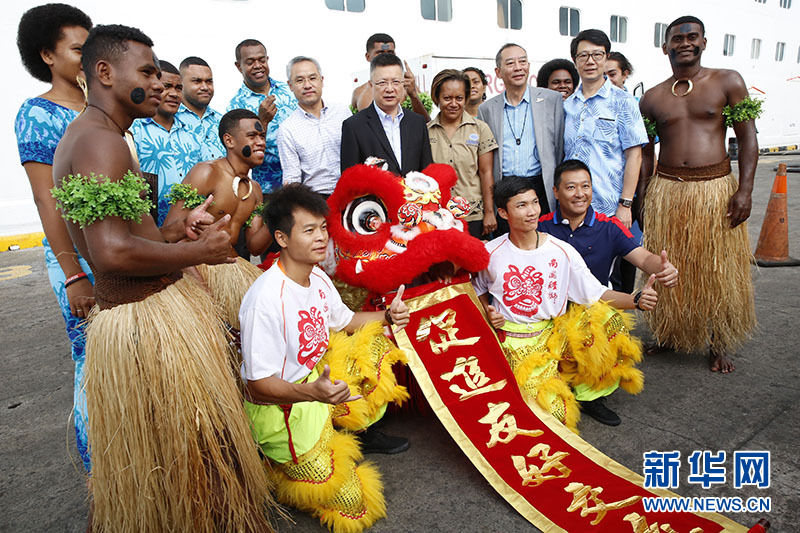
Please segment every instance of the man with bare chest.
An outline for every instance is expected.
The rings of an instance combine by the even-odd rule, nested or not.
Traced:
[[[256,114],[248,110],[236,109],[225,114],[220,121],[220,138],[226,149],[226,157],[196,164],[182,182],[195,190],[180,188],[172,194],[174,204],[164,221],[168,224],[184,218],[197,202],[212,195],[214,199],[208,210],[216,221],[229,214],[231,219],[224,228],[230,236],[231,258],[237,255],[233,249],[238,240],[241,229],[245,228],[247,245],[251,255],[261,255],[271,243],[271,237],[260,215],[263,196],[260,185],[250,177],[250,171],[263,162],[265,151],[265,131]]]
[[[68,126],[54,156],[53,175],[57,188],[53,190],[74,243],[94,271],[96,308],[91,312],[86,330],[85,386],[89,424],[88,439],[92,454],[92,497],[96,531],[188,530],[215,531],[222,529],[261,531],[270,530],[264,510],[270,503],[267,484],[230,367],[230,350],[225,326],[214,311],[215,305],[200,283],[180,271],[200,263],[229,263],[228,215],[215,222],[206,211],[213,197],[175,222],[158,229],[152,217],[138,163],[126,137],[133,119],[154,116],[163,92],[159,63],[152,50],[152,41],[138,29],[117,25],[93,27],[82,48],[82,64],[88,86],[88,109]]]
[[[746,339],[756,325],[750,267],[750,250],[745,221],[750,216],[752,188],[758,153],[755,124],[758,106],[749,98],[746,86],[740,74],[734,70],[705,68],[699,63],[706,44],[703,23],[695,17],[685,16],[674,21],[667,27],[663,53],[669,57],[673,75],[647,92],[639,104],[652,141],[645,147],[638,193],[644,200],[644,247],[651,251],[669,250],[683,281],[679,286],[662,290],[658,308],[646,318],[660,345],[652,350],[672,349],[689,352],[710,346],[710,370],[727,373],[735,368],[728,354]],[[732,127],[739,145],[738,179],[732,174],[725,141],[728,124]],[[657,133],[661,143],[656,174],[652,138]]]
[[[181,186],[172,189],[171,196],[174,203],[165,220],[165,226],[186,217],[189,211],[205,199],[213,197],[213,201],[207,209],[217,222],[224,217],[229,217],[229,221],[222,226],[229,236],[229,257],[236,258],[238,254],[235,249],[243,227],[247,251],[254,256],[265,252],[273,240],[261,215],[263,197],[260,185],[250,177],[250,170],[263,164],[266,147],[266,132],[257,115],[247,109],[234,109],[225,114],[220,121],[219,132],[221,140],[226,149],[226,156],[216,160],[198,163],[186,177]],[[247,259],[238,256],[234,264],[204,264],[197,267],[199,275],[222,310],[224,320],[235,329],[239,329],[238,313],[242,298],[255,280],[261,275],[262,271]],[[199,224],[198,231],[203,231],[203,225]]]

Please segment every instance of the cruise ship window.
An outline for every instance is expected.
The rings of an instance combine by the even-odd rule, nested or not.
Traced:
[[[326,7],[332,10],[355,12],[363,12],[365,9],[365,0],[325,0]]]
[[[615,15],[610,16],[610,31],[609,36],[611,41],[623,43],[627,41],[627,17]]]
[[[785,43],[783,42],[778,42],[776,45],[775,60],[779,62],[784,60]]]
[[[798,48],[797,63],[800,63],[800,47]]]
[[[753,38],[751,44],[751,59],[758,59],[760,55],[761,39]]]
[[[560,7],[559,12],[559,31],[561,35],[568,36],[576,36],[580,31],[580,12],[578,9],[569,7]]]
[[[497,0],[497,18],[498,26],[502,28],[515,29],[521,29],[522,25],[522,4],[521,0]]]
[[[452,20],[452,0],[420,0],[421,12],[423,18],[427,20],[436,20],[446,22]]]
[[[724,38],[723,55],[726,56],[732,56],[734,53],[735,35],[729,34],[725,34]]]
[[[766,3],[766,0],[755,0],[756,3],[762,3],[762,4]]]
[[[667,24],[663,23],[655,23],[654,28],[654,47],[661,47],[665,41],[666,30]]]
[[[791,8],[791,0],[780,0],[779,3],[780,7],[788,9]]]

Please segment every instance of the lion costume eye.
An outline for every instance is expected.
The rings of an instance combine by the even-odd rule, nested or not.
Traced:
[[[381,201],[375,195],[369,195],[352,200],[346,207],[343,213],[343,226],[352,232],[362,235],[370,235],[376,233],[381,225],[388,220],[387,210]]]

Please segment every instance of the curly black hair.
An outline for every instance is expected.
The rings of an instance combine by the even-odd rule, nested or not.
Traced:
[[[566,70],[571,76],[573,83],[573,87],[577,87],[579,82],[579,75],[575,66],[570,60],[564,59],[553,59],[553,60],[546,62],[539,70],[537,74],[537,86],[540,87],[547,88],[550,76],[557,70]]]
[[[42,50],[54,50],[57,43],[63,36],[62,28],[73,26],[83,27],[89,32],[92,28],[92,22],[89,16],[77,8],[66,4],[53,3],[32,8],[23,14],[18,27],[17,44],[24,67],[34,78],[48,83],[52,81],[52,74],[49,67],[42,59],[40,54]]]
[[[153,46],[152,40],[137,28],[115,24],[113,25],[98,25],[91,30],[83,46],[82,53],[82,66],[87,82],[90,82],[94,74],[94,67],[100,59],[112,61],[117,60],[128,48],[127,41],[138,42],[149,47]]]

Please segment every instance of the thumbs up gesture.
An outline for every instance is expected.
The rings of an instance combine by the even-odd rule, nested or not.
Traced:
[[[492,305],[488,305],[486,308],[487,314],[489,321],[495,329],[501,328],[505,323],[505,319],[503,315]]]
[[[641,291],[640,296],[636,305],[637,308],[643,311],[650,311],[654,309],[657,303],[658,297],[657,293],[653,287],[656,280],[656,275],[652,273],[647,282]]]
[[[321,402],[334,405],[346,402],[354,401],[363,397],[361,395],[351,396],[350,390],[346,382],[340,380],[330,381],[330,367],[325,364],[323,373],[311,384],[314,390],[314,395],[315,399]]]
[[[405,327],[409,323],[410,313],[408,307],[401,299],[405,289],[405,285],[401,285],[391,303],[387,313],[387,318],[391,318],[391,323],[401,328]]]
[[[669,262],[666,251],[662,250],[660,255],[661,263],[661,270],[655,274],[657,280],[665,287],[672,287],[678,284],[678,270],[673,264]]]

